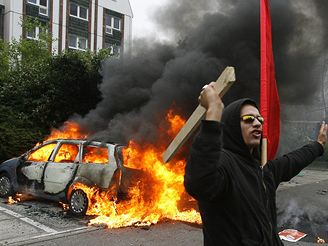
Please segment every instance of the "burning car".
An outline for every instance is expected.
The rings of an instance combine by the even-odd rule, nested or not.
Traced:
[[[70,211],[74,214],[79,215],[85,214],[88,208],[89,200],[86,193],[81,189],[77,188],[76,184],[81,184],[93,187],[97,187],[108,192],[112,197],[118,192],[124,192],[122,177],[122,173],[127,173],[128,169],[123,166],[121,150],[124,146],[116,144],[82,140],[60,139],[46,141],[19,157],[11,159],[4,162],[0,165],[0,197],[9,197],[17,192],[21,192],[40,196],[47,199],[64,201],[68,203]]]

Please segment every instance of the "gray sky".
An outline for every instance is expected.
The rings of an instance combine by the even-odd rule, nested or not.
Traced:
[[[163,38],[156,29],[154,23],[152,19],[152,13],[158,8],[166,4],[169,0],[130,0],[131,5],[134,16],[133,21],[133,30],[133,38],[143,37],[150,36],[150,35],[154,37],[155,36],[159,38]]]

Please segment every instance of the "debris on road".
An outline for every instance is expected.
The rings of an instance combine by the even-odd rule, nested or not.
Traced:
[[[303,233],[293,229],[286,229],[280,232],[279,231],[279,235],[280,239],[291,242],[296,242],[305,237],[308,234]]]
[[[325,240],[321,238],[318,236],[317,237],[316,243],[317,242],[319,244],[325,244]]]

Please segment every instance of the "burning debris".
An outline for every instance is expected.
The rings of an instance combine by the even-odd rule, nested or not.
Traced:
[[[7,199],[7,204],[17,204],[19,202],[27,201],[33,199],[33,196],[29,194],[17,193],[15,193],[17,194],[13,196],[9,196]]]
[[[9,204],[15,204],[19,201],[16,200],[11,196],[9,196],[7,202]]]
[[[69,205],[65,203],[61,202],[58,203],[62,206],[62,207],[64,211],[68,211],[69,209]]]
[[[325,240],[321,238],[318,236],[317,237],[316,243],[321,244],[325,244]]]

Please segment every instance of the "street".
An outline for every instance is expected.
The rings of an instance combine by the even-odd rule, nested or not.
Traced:
[[[108,229],[101,226],[88,226],[87,223],[93,217],[87,216],[80,218],[73,217],[64,211],[59,203],[33,199],[20,202],[12,205],[8,204],[6,200],[2,198],[0,205],[0,245],[68,245],[116,245],[120,246],[131,245],[144,246],[163,245],[188,245],[195,246],[202,245],[202,232],[200,226],[174,221],[165,221],[149,227],[133,227],[117,229]],[[290,182],[282,184],[277,193],[278,217],[278,227],[279,231],[287,228],[296,229],[308,234],[307,236],[297,243],[292,243],[284,242],[285,245],[298,245],[302,246],[311,245],[317,245],[315,242],[316,235],[328,241],[328,208],[327,204],[328,194],[328,171],[324,171],[304,170]]]

